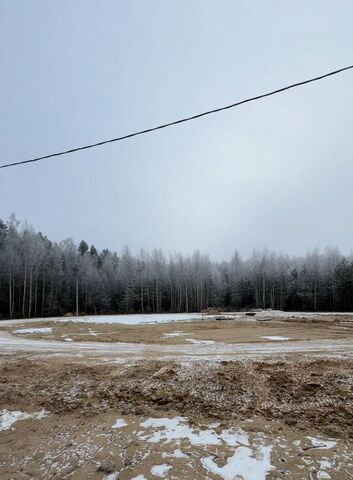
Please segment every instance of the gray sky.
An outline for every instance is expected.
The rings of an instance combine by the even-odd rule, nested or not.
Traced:
[[[353,72],[349,72],[264,100],[170,129],[115,144],[27,166],[0,170],[0,217],[6,218],[13,212],[56,241],[69,237],[117,250],[128,244],[134,251],[159,247],[166,251],[192,252],[197,248],[217,259],[228,258],[236,248],[246,257],[255,248],[265,247],[300,254],[316,246],[338,245],[345,253],[351,250],[353,234]],[[0,80],[1,164],[28,158],[121,135],[261,93],[353,63],[353,1],[228,1],[224,0],[74,1],[28,1],[0,0]]]

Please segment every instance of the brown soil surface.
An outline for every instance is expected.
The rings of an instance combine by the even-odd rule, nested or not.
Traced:
[[[3,409],[33,412],[45,408],[50,414],[46,419],[17,422],[12,430],[0,433],[0,478],[10,480],[59,478],[82,479],[103,479],[110,469],[120,472],[119,479],[130,479],[142,473],[148,479],[159,478],[150,474],[152,466],[164,463],[170,449],[181,445],[147,444],[138,435],[139,424],[147,418],[182,416],[188,418],[190,425],[203,429],[217,420],[221,423],[217,428],[241,427],[250,435],[264,435],[274,448],[271,460],[274,469],[266,478],[321,478],[305,476],[320,464],[320,453],[309,443],[308,436],[314,436],[337,439],[338,447],[324,453],[336,467],[337,478],[347,478],[344,465],[353,465],[353,459],[350,453],[353,442],[353,360],[289,359],[285,361],[225,361],[217,363],[195,362],[189,364],[143,361],[133,365],[84,365],[53,357],[49,360],[33,360],[29,355],[17,355],[2,358],[0,369],[0,404]],[[218,479],[223,477],[207,475],[200,462],[184,464],[181,458],[167,460],[177,475],[164,478],[202,479],[207,478]],[[205,451],[182,443],[184,455],[195,460],[205,455]],[[221,459],[230,457],[229,447],[223,444],[218,447],[212,446],[206,451]],[[126,429],[117,431],[111,428],[117,418],[125,418],[127,425]],[[340,463],[338,459],[344,457],[346,462]]]
[[[1,327],[7,331],[26,338],[41,339],[52,339],[64,341],[68,338],[78,342],[120,342],[150,344],[191,344],[190,340],[198,340],[231,343],[262,343],[272,341],[261,337],[268,336],[282,336],[294,341],[325,339],[353,338],[353,316],[326,316],[318,316],[298,318],[272,319],[264,321],[243,319],[237,320],[206,320],[198,321],[132,325],[43,321],[27,324]],[[52,333],[17,334],[16,330],[28,327],[32,328],[43,327],[52,327]]]
[[[95,365],[82,365],[53,358],[49,361],[33,361],[26,356],[3,359],[0,366],[0,403],[2,408],[23,410],[43,408],[59,415],[77,411],[85,415],[92,415],[112,409],[123,414],[164,414],[170,410],[176,411],[182,415],[224,420],[232,418],[243,420],[256,416],[275,418],[304,430],[317,429],[326,434],[338,433],[346,438],[353,438],[353,360],[289,360],[281,362],[265,361],[225,361],[212,364],[205,362],[195,362],[181,365],[173,362],[143,361],[131,366]]]
[[[353,479],[353,359],[350,351],[343,349],[330,358],[330,341],[326,341],[327,351],[282,353],[272,350],[271,343],[266,357],[250,356],[228,360],[220,351],[220,344],[266,342],[261,336],[279,336],[295,340],[344,339],[346,345],[353,336],[352,316],[313,316],[309,318],[289,317],[262,321],[253,319],[231,320],[211,320],[130,326],[50,321],[44,321],[2,326],[2,331],[14,333],[15,329],[42,326],[53,327],[53,334],[24,334],[19,336],[31,339],[59,340],[66,346],[65,337],[81,342],[63,351],[30,350],[31,342],[26,342],[27,351],[16,350],[8,333],[3,334],[0,361],[0,480],[157,480],[161,478],[172,480],[247,480],[276,479],[309,480],[332,479]],[[85,350],[84,342],[128,342],[118,357],[104,358],[104,351],[96,356]],[[183,429],[189,431],[189,437],[167,439],[163,437],[163,428],[152,427],[146,420],[160,418],[182,424]],[[162,343],[174,344],[181,357],[177,360],[166,355],[160,361],[144,351],[145,345],[133,347],[130,343],[153,343],[155,350]],[[1,416],[5,412],[38,412],[43,409],[48,412],[46,418],[18,420],[11,428],[1,430]],[[186,338],[217,342],[203,359],[185,354]],[[246,456],[245,460],[260,465],[268,451],[271,467],[264,472],[235,470],[242,465],[240,455]],[[228,432],[241,431],[239,443],[232,445]],[[203,434],[218,440],[204,443],[199,441]],[[112,428],[118,419],[123,422],[121,428]],[[208,349],[208,345],[191,345],[198,349]],[[128,354],[138,347],[138,356]],[[165,336],[177,332],[187,335]],[[78,356],[73,350],[82,347]]]

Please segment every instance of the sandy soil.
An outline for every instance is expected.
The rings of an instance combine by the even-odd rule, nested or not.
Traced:
[[[312,316],[304,319],[290,317],[263,322],[248,319],[242,323],[232,320],[134,326],[81,324],[50,322],[32,322],[30,327],[54,328],[49,339],[48,333],[34,334],[43,340],[35,340],[32,334],[8,334],[27,325],[3,326],[1,347],[0,364],[0,480],[52,479],[133,480],[179,479],[246,480],[277,479],[353,479],[353,360],[349,346],[352,342],[351,317]],[[105,356],[107,352],[99,350],[99,335],[112,350],[116,345],[104,337],[115,335],[125,343],[118,356]],[[45,417],[22,419],[5,428],[10,412],[47,412]],[[187,334],[186,338],[214,341],[214,344],[186,344],[184,336],[159,338],[176,331]],[[34,345],[51,343],[64,346],[64,350],[36,349]],[[99,355],[84,350],[86,343],[78,337],[85,337],[98,349]],[[272,341],[259,338],[263,336],[289,336],[289,341]],[[244,357],[228,355],[240,348],[249,353]],[[344,346],[331,357],[330,345]],[[305,345],[305,350],[292,349],[291,345]],[[312,345],[327,346],[317,352]],[[128,353],[132,347],[139,349],[134,355]],[[62,338],[72,338],[75,342],[67,342]],[[257,355],[259,351],[267,352],[266,356]],[[80,347],[79,356],[73,351]],[[97,339],[88,329],[97,333]]]
[[[31,322],[30,329],[43,328],[51,329],[50,333],[46,332],[21,333],[21,330],[29,327],[27,321],[18,322],[14,325],[9,322],[0,322],[0,329],[25,338],[67,341],[68,338],[76,342],[106,342],[113,343],[120,342],[150,344],[175,345],[192,343],[198,340],[209,342],[218,342],[234,344],[255,342],[262,343],[271,341],[263,337],[280,336],[292,341],[353,338],[353,315],[339,316],[316,315],[308,317],[297,317],[256,319],[245,317],[238,319],[221,320],[207,319],[200,321],[132,325],[99,323],[95,324],[56,321],[41,321]]]

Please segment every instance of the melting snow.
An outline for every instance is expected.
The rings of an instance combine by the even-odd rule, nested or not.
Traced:
[[[71,317],[61,318],[60,321],[65,322],[71,321],[77,323],[109,323],[107,324],[117,323],[131,325],[147,323],[164,323],[180,321],[200,320],[202,319],[202,315],[198,313],[180,313],[175,314],[141,314],[119,315],[103,315],[79,317]]]
[[[118,472],[114,473],[112,473],[104,476],[103,480],[117,480],[118,478]]]
[[[141,474],[137,476],[132,478],[131,480],[146,480],[146,477],[143,477],[145,476]]]
[[[193,431],[195,430],[187,424],[187,419],[183,417],[176,417],[172,418],[159,418],[153,419],[151,418],[140,424],[143,428],[148,428],[152,427],[160,429],[150,434],[144,434],[140,433],[140,437],[147,440],[148,442],[157,443],[165,439],[167,444],[173,440],[188,439],[192,445],[217,445],[221,444],[222,440],[229,446],[234,446],[240,444],[248,444],[247,434],[241,430],[237,431],[223,430],[221,434],[217,434],[213,429]]]
[[[318,438],[317,438],[309,436],[307,438],[311,441],[312,445],[317,448],[328,449],[330,449],[336,446],[337,445],[337,441],[333,440]]]
[[[162,465],[157,465],[152,467],[151,469],[151,473],[156,476],[163,478],[166,474],[166,473],[173,467],[167,464],[160,464]]]
[[[271,446],[262,446],[254,452],[250,447],[239,446],[235,451],[234,455],[229,458],[226,464],[222,467],[220,467],[213,461],[212,457],[208,457],[201,459],[203,466],[211,473],[217,474],[225,480],[233,480],[239,478],[250,480],[256,480],[265,479],[267,473],[271,467],[270,458]]]
[[[176,332],[168,333],[163,333],[163,336],[168,337],[176,337],[190,335],[191,333],[182,332],[178,331],[174,331]]]
[[[176,417],[174,418],[151,418],[140,424],[144,428],[154,428],[156,431],[148,432],[139,432],[139,438],[148,442],[157,443],[163,441],[166,443],[187,439],[193,445],[201,446],[218,445],[224,443],[229,447],[234,447],[234,452],[223,467],[219,467],[211,456],[201,459],[202,464],[206,470],[210,473],[216,474],[225,480],[233,480],[237,478],[243,478],[247,480],[264,480],[268,471],[271,469],[270,456],[272,446],[258,445],[254,446],[250,446],[248,437],[245,431],[240,429],[236,430],[227,429],[218,434],[215,430],[211,428],[203,430],[192,428],[187,424],[187,419],[183,417]],[[172,454],[164,453],[163,457],[175,457],[179,458],[187,456],[180,449],[176,449]],[[165,464],[154,467],[150,471],[155,475],[157,475],[153,469],[160,467],[169,467]],[[161,471],[159,476],[163,476],[169,470]]]
[[[117,419],[116,423],[111,427],[114,429],[121,428],[127,426],[127,422],[123,419]]]
[[[32,334],[33,333],[52,333],[52,328],[50,327],[34,327],[32,328],[24,328],[15,330],[14,333]]]
[[[171,457],[176,458],[189,458],[188,455],[184,454],[180,449],[175,449],[174,452],[171,453],[163,452],[162,455],[163,458]]]
[[[319,472],[318,470],[317,477],[319,479],[329,479],[332,477],[325,471],[320,470]]]
[[[262,338],[275,341],[284,341],[289,340],[289,337],[279,336],[263,336],[259,338]]]
[[[39,420],[47,416],[48,412],[47,413],[44,409],[40,411],[32,413],[27,413],[19,411],[12,411],[4,410],[0,411],[0,431],[9,430],[13,424],[18,421],[28,419],[35,419]]]
[[[321,461],[320,462],[320,468],[323,469],[332,468],[332,464],[327,460],[323,460]]]
[[[167,444],[173,440],[188,439],[192,445],[216,445],[221,443],[221,441],[213,430],[202,430],[198,433],[194,433],[187,423],[186,419],[183,417],[176,417],[174,418],[157,418],[155,419],[151,418],[140,424],[143,428],[148,428],[152,427],[161,429],[150,434],[144,434],[140,433],[140,437],[147,440],[148,442],[157,443],[165,439]]]
[[[190,339],[184,339],[188,342],[195,344],[213,344],[216,342],[211,340],[206,340]]]

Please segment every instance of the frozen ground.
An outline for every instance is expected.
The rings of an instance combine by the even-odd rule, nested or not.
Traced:
[[[352,316],[291,314],[284,316],[283,312],[257,312],[255,318],[242,315],[221,320],[163,315],[159,319],[149,316],[127,316],[126,323],[92,319],[75,322],[70,319],[37,319],[0,322],[0,465],[0,478],[18,480],[59,478],[63,480],[233,480],[289,480],[352,479],[353,465],[353,365]],[[101,341],[112,336],[114,341]]]
[[[120,315],[82,316],[84,317],[66,317],[60,320],[63,321],[70,321],[86,323],[106,323],[111,324],[118,323],[128,325],[137,325],[147,323],[164,323],[194,320],[198,320],[202,319],[202,315],[198,313],[184,313],[176,314],[172,314],[142,314]]]
[[[279,336],[264,336],[260,337],[268,340],[277,341],[285,341],[289,340],[289,337]]]
[[[45,333],[44,334],[48,333],[52,333],[52,328],[48,327],[33,327],[31,328],[25,328],[14,330],[14,333],[25,334]]]
[[[0,431],[8,430],[17,422],[22,420],[35,419],[39,420],[43,418],[48,414],[45,410],[38,411],[40,412],[29,413],[18,411],[9,411],[5,409],[0,412]]]
[[[36,423],[35,431],[31,438],[35,443],[32,449],[29,444],[22,445],[21,451],[12,448],[6,458],[6,467],[2,461],[4,457],[0,445],[0,467],[6,479],[19,479],[34,478],[42,480],[53,478],[83,480],[152,480],[160,478],[168,480],[263,480],[276,479],[311,480],[330,479],[349,480],[353,462],[351,445],[344,441],[323,436],[302,435],[300,431],[292,432],[284,429],[276,433],[258,431],[259,425],[249,426],[250,431],[235,426],[225,427],[219,422],[205,422],[199,426],[190,423],[187,417],[141,417],[130,415],[112,422],[111,413],[82,420],[78,427],[74,418],[66,418],[58,425],[60,417],[47,417]],[[19,421],[13,425],[11,433],[5,432],[10,449],[16,445],[17,437],[27,435],[32,429],[28,417],[26,422]],[[49,428],[52,435],[45,436]]]
[[[115,315],[72,316],[62,317],[49,317],[44,320],[51,322],[72,322],[79,323],[102,324],[115,324],[132,325],[176,322],[198,320],[206,317],[199,313],[163,313],[161,314],[137,314]],[[21,319],[5,320],[0,322],[0,325],[4,326],[9,325],[38,322],[38,318],[24,319],[26,320]]]
[[[133,361],[144,357],[149,358],[153,357],[161,360],[182,359],[180,358],[219,360],[224,359],[267,356],[282,354],[299,353],[324,354],[332,356],[353,355],[353,343],[351,339],[329,340],[318,340],[295,342],[286,341],[282,343],[274,339],[274,344],[269,341],[265,343],[235,344],[216,343],[212,341],[203,341],[195,339],[186,339],[193,345],[172,345],[121,343],[84,342],[74,342],[69,338],[64,338],[65,343],[52,340],[35,340],[14,336],[9,333],[0,331],[0,354],[17,352],[50,353],[60,353],[74,356],[103,357],[107,360],[121,358],[127,361]]]
[[[272,311],[256,312],[256,319],[240,314],[234,319],[216,320],[211,316],[200,320],[200,314],[123,315],[73,318],[49,319],[12,320],[0,322],[0,353],[31,352],[38,354],[62,354],[83,358],[101,358],[107,361],[131,362],[141,358],[178,359],[203,359],[213,361],[235,358],[249,358],[300,353],[315,355],[323,354],[332,356],[353,355],[353,316],[349,314],[319,314],[287,313]],[[260,321],[271,316],[271,321]],[[179,322],[177,330],[173,322]]]
[[[305,357],[277,361],[271,356],[268,360],[198,361],[184,363],[143,359],[132,364],[85,364],[60,356],[38,357],[29,352],[0,356],[0,397],[2,430],[0,436],[0,478],[19,480],[59,478],[63,480],[104,480],[109,479],[130,480],[134,478],[178,480],[258,480],[291,479],[295,480],[348,479],[353,467],[353,429],[351,423],[353,403],[352,382],[352,360]]]
[[[231,319],[240,319],[244,318],[248,320],[275,318],[290,318],[309,319],[316,316],[328,317],[333,316],[348,317],[352,317],[353,313],[345,312],[287,312],[276,310],[261,310],[253,312],[255,316],[247,316],[245,312],[228,312],[215,315],[208,315],[197,313],[180,313],[146,314],[109,315],[108,315],[55,317],[46,318],[45,320],[49,322],[71,322],[101,324],[115,324],[134,325],[159,323],[182,322],[196,320],[210,320],[215,318]],[[0,323],[2,326],[38,322],[38,318],[6,320],[2,321]]]

